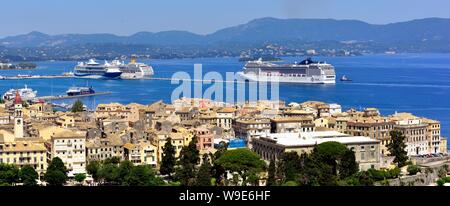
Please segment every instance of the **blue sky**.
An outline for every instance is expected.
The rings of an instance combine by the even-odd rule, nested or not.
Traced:
[[[428,17],[439,17],[450,18],[450,0],[444,0],[318,0],[125,0],[11,0],[1,0],[0,7],[0,37],[38,31],[51,34],[74,33],[112,33],[122,35],[128,35],[140,31],[149,31],[153,32],[169,30],[184,30],[202,34],[210,33],[222,28],[245,23],[256,18],[266,17],[289,18],[318,18],[355,19],[377,24],[382,24]]]

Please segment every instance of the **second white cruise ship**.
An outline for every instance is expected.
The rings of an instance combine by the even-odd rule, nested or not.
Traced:
[[[141,79],[151,77],[154,73],[152,66],[142,63],[138,63],[135,56],[131,56],[131,61],[127,64],[118,60],[114,60],[112,61],[112,65],[118,67],[122,73],[120,77],[122,79]]]
[[[322,62],[317,62],[313,61],[309,58],[299,63],[289,64],[276,64],[260,60],[252,61],[247,62],[244,67],[243,71],[238,73],[242,77],[251,81],[273,82],[288,83],[317,84],[335,84],[336,75],[334,67],[330,64]]]

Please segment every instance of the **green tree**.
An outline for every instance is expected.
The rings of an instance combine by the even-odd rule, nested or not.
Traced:
[[[38,174],[33,167],[29,165],[24,165],[20,170],[19,176],[24,186],[33,186],[37,185],[36,179],[37,180],[39,176]]]
[[[408,160],[407,153],[405,149],[406,147],[405,141],[405,137],[401,132],[397,131],[391,131],[390,134],[391,138],[391,142],[387,145],[388,151],[390,152],[390,156],[394,156],[394,158],[393,162],[398,164],[396,165],[401,168],[402,167],[406,165],[406,161]]]
[[[17,183],[20,181],[19,178],[19,169],[17,166],[8,164],[0,163],[0,184],[3,185],[14,185],[12,184]]]
[[[110,163],[108,164],[102,164],[98,172],[98,178],[104,183],[113,184],[117,184],[118,182],[118,168],[117,164],[114,164]]]
[[[359,166],[355,158],[355,152],[350,150],[346,150],[339,165],[339,169],[340,177],[343,178],[349,177],[359,171]]]
[[[101,165],[100,164],[98,161],[92,161],[88,163],[86,167],[86,170],[89,175],[91,175],[94,180],[94,181],[98,182],[99,181],[98,172],[100,168]]]
[[[223,178],[224,180],[225,169],[221,166],[215,163],[215,160],[219,159],[222,155],[224,153],[227,151],[228,145],[226,142],[223,141],[219,143],[219,146],[214,154],[210,154],[211,160],[212,164],[213,162],[212,169],[212,175],[215,180],[216,185],[223,185],[224,183]]]
[[[318,145],[317,144],[315,148],[313,151],[312,155],[316,157],[321,161],[325,163],[331,167],[333,175],[337,175],[339,171],[339,165],[342,161],[342,159],[344,155],[348,150],[346,146],[338,142],[335,142],[331,141],[329,142],[325,142]]]
[[[196,165],[198,164],[199,160],[199,152],[196,145],[196,138],[194,137],[192,141],[188,144],[188,146],[183,147],[180,153],[180,158],[178,163],[179,167],[176,171],[176,176],[177,178],[183,186],[190,186],[194,184],[195,184],[196,170]]]
[[[81,184],[86,178],[86,174],[82,173],[79,173],[75,175],[74,179]]]
[[[73,105],[72,104],[71,112],[76,113],[76,112],[80,112],[84,111],[84,107],[83,107],[84,105],[80,99],[77,99],[79,100],[75,101]]]
[[[167,137],[166,142],[163,148],[162,161],[161,159],[160,173],[163,175],[168,175],[170,179],[171,177],[172,179],[172,173],[174,172],[175,168],[176,161],[175,156],[175,152],[176,154],[175,148],[172,144],[172,139]]]
[[[211,186],[212,183],[211,182],[212,177],[211,173],[212,171],[212,167],[209,158],[207,154],[204,154],[202,160],[203,158],[203,161],[201,165],[197,174],[196,181],[196,185],[199,186]]]
[[[269,164],[268,171],[268,172],[267,186],[275,186],[276,184],[276,175],[275,177],[276,171],[275,161],[276,160],[272,159]]]
[[[282,179],[282,183],[289,181],[296,181],[298,177],[300,168],[300,158],[297,152],[286,152],[281,155],[278,167],[280,171],[280,174]]]
[[[352,184],[357,181],[358,177],[346,178],[352,176],[358,172],[358,163],[356,162],[354,152],[350,150],[344,145],[340,143],[330,141],[332,142],[325,142],[315,146],[311,154],[302,154],[299,159],[299,163],[297,171],[300,171],[299,176],[300,185],[309,185],[314,186],[318,185],[329,186],[344,184]],[[290,181],[294,181],[291,178]]]
[[[139,165],[133,167],[130,173],[127,177],[125,181],[125,185],[132,186],[159,186],[164,184],[163,180],[155,176],[155,173],[152,168],[148,165]]]
[[[127,160],[125,161],[120,162],[119,168],[118,169],[117,180],[119,183],[120,184],[125,184],[126,179],[127,179],[131,172],[134,166],[133,163]]]
[[[61,159],[58,157],[54,157],[47,168],[47,170],[44,176],[45,181],[51,186],[61,186],[65,184],[68,178],[67,173],[68,171],[65,166]]]
[[[106,164],[119,164],[121,162],[119,157],[110,157],[112,158],[108,158],[102,161],[104,162],[101,163]]]
[[[250,176],[256,175],[260,172],[264,171],[266,166],[265,161],[261,160],[260,156],[253,152],[247,149],[236,149],[234,150],[228,150],[222,154],[220,158],[215,161],[218,165],[223,167],[226,171],[232,174],[237,174],[241,179],[242,185],[246,185],[248,182],[247,178]]]

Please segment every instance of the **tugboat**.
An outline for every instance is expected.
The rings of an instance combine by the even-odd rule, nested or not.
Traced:
[[[346,75],[343,75],[340,79],[340,81],[353,81],[346,76]]]
[[[68,96],[75,96],[84,95],[93,94],[96,92],[91,88],[93,87],[73,87],[69,88],[70,89],[66,91],[66,92]]]

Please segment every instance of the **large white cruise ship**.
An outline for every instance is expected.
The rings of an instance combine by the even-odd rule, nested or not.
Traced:
[[[120,77],[122,79],[140,79],[152,76],[154,73],[153,68],[147,64],[141,63],[136,62],[136,57],[132,55],[131,60],[128,64],[126,64],[118,60],[112,60],[111,65],[118,67],[122,73]]]
[[[74,71],[74,75],[75,77],[84,78],[89,78],[100,79],[98,78],[106,79],[119,78],[122,73],[119,68],[111,65],[107,62],[105,60],[105,64],[101,64],[96,62],[94,59],[91,59],[87,62],[79,62],[77,66],[75,67]]]
[[[252,61],[247,62],[244,67],[242,72],[237,73],[242,77],[251,81],[273,82],[288,83],[317,84],[335,84],[336,75],[333,65],[322,62],[314,62],[309,58],[299,63],[289,64],[276,64],[260,60]]]

